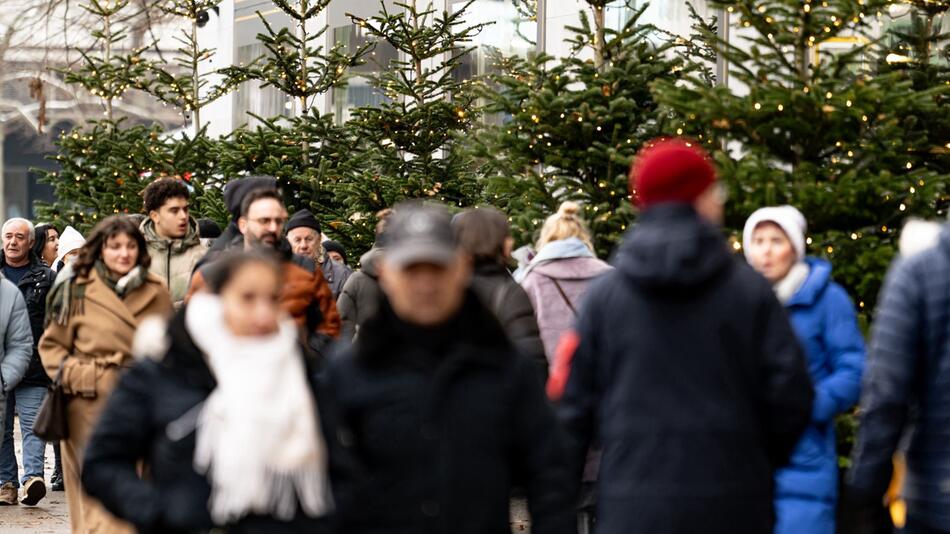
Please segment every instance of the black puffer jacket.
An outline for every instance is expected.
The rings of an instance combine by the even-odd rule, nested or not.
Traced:
[[[494,263],[476,265],[472,276],[471,287],[482,301],[496,316],[512,342],[519,351],[536,362],[541,379],[546,381],[548,373],[548,364],[533,307],[527,294],[504,267]]]
[[[164,357],[158,360],[146,359],[138,362],[123,376],[108,402],[86,451],[82,474],[83,487],[113,514],[133,524],[140,532],[162,534],[209,532],[214,526],[207,507],[211,491],[208,480],[193,469],[195,441],[196,406],[203,402],[217,385],[202,355],[187,332],[184,319],[185,310],[181,310],[173,319],[169,327],[170,347]],[[259,516],[249,517],[225,528],[228,533],[252,533],[271,534],[303,532],[325,533],[336,532],[330,519],[311,519],[301,515],[290,523]],[[323,429],[332,424],[332,410],[325,408],[325,398],[315,389]],[[331,459],[331,482],[341,471],[335,467],[334,440],[327,440]],[[149,475],[144,481],[139,477],[137,467],[139,460],[144,460]],[[191,425],[184,433],[176,429]]]
[[[810,419],[813,394],[803,355],[784,310],[765,279],[730,255],[718,229],[701,221],[690,206],[657,206],[643,214],[614,259],[615,270],[592,285],[578,319],[577,332],[564,339],[564,359],[557,361],[548,390],[556,399],[562,394],[558,411],[573,440],[574,468],[579,481],[585,453],[593,438],[600,442],[603,451],[597,490],[598,533],[604,534],[650,533],[655,534],[770,534],[773,520],[772,485],[774,469],[784,464]]]
[[[43,335],[47,296],[57,275],[31,251],[30,256],[30,268],[17,285],[25,299],[30,321],[31,331],[33,338],[33,352],[27,372],[20,384],[24,385],[44,387],[51,382],[42,365],[37,348],[38,342]],[[6,265],[2,250],[0,250],[0,268]]]
[[[533,363],[513,349],[496,319],[470,292],[460,313],[446,325],[435,329],[418,329],[399,320],[385,301],[380,302],[379,313],[364,325],[355,345],[336,356],[328,371],[328,380],[334,389],[341,427],[336,433],[361,468],[361,476],[339,493],[341,529],[348,534],[510,534],[509,497],[515,484],[526,490],[534,534],[572,534],[576,528],[575,510],[567,492],[569,480],[560,430],[539,383]]]

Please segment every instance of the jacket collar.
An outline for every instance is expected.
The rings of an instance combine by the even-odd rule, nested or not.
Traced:
[[[31,271],[35,270],[39,266],[45,266],[34,252],[30,251],[28,258],[29,260],[28,265]],[[7,266],[4,252],[0,248],[0,268]]]
[[[185,236],[180,239],[169,239],[163,238],[158,235],[153,221],[147,218],[141,224],[140,229],[149,245],[158,249],[168,249],[174,254],[179,254],[194,246],[199,245],[201,241],[199,236],[197,222],[194,218],[189,217],[188,229]]]
[[[444,361],[454,361],[456,365],[461,365],[461,361],[486,363],[492,365],[500,365],[513,349],[497,319],[480,301],[473,291],[467,290],[464,303],[457,316],[448,322],[453,330],[450,345]],[[357,359],[369,363],[387,363],[395,361],[399,353],[423,347],[406,346],[405,323],[398,319],[387,299],[383,296],[380,301],[377,314],[368,320],[361,329],[361,334],[355,343],[354,350]]]
[[[798,306],[810,306],[814,305],[831,282],[831,264],[825,260],[809,257],[804,260],[809,269],[809,274],[796,293],[790,298],[786,304],[787,307]]]
[[[149,274],[144,284],[136,290],[131,292],[123,300],[101,279],[95,269],[91,269],[88,275],[76,278],[75,283],[81,285],[86,285],[84,298],[98,303],[107,311],[134,329],[137,325],[136,317],[156,298],[161,287],[160,283],[156,283],[153,275]]]

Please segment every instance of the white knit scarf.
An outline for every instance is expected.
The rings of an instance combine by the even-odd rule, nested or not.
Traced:
[[[791,268],[789,272],[784,278],[772,285],[777,297],[782,304],[789,302],[792,298],[804,284],[810,273],[810,267],[804,262],[798,262]]]
[[[187,329],[197,346],[205,355],[217,385],[204,404],[198,419],[194,460],[196,469],[208,476],[211,484],[210,513],[217,524],[229,524],[249,514],[267,515],[285,521],[294,518],[299,508],[309,517],[321,517],[333,508],[327,473],[326,445],[319,430],[318,414],[297,343],[296,325],[289,319],[281,322],[279,332],[266,337],[240,337],[232,335],[225,323],[220,299],[214,295],[198,294],[191,299],[186,314]]]

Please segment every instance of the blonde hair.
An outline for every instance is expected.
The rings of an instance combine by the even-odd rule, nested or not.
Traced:
[[[580,214],[581,208],[578,204],[572,201],[567,201],[562,203],[557,212],[548,217],[542,227],[536,246],[538,252],[548,243],[575,237],[581,241],[593,252],[594,250],[589,229]]]

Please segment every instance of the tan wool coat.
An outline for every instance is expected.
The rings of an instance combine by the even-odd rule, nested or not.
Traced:
[[[84,286],[85,291],[81,306],[72,312],[64,324],[53,321],[48,326],[38,346],[43,365],[50,376],[54,378],[63,364],[62,385],[68,395],[67,416],[70,437],[61,443],[63,468],[72,532],[80,534],[105,533],[132,533],[135,529],[106,512],[100,504],[82,491],[80,477],[84,450],[107,399],[117,383],[121,370],[132,363],[131,346],[137,326],[147,317],[156,315],[166,317],[172,313],[171,298],[161,279],[150,274],[143,285],[121,298],[99,278],[94,268],[88,275],[76,278],[72,283]]]

